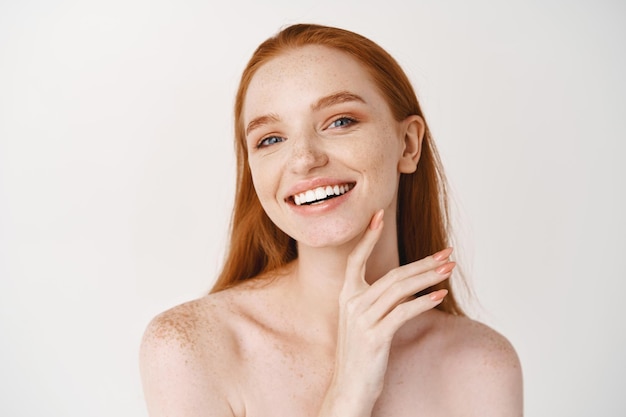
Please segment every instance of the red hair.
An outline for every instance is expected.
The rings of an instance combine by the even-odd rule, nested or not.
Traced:
[[[229,246],[223,270],[210,292],[216,292],[233,286],[238,283],[284,266],[297,257],[296,242],[277,227],[265,213],[255,192],[248,160],[242,116],[244,101],[250,82],[258,69],[267,62],[288,50],[308,45],[319,45],[343,51],[358,61],[367,71],[387,102],[395,119],[401,121],[412,115],[424,116],[410,81],[396,60],[377,44],[361,35],[342,29],[312,24],[297,24],[287,27],[261,44],[253,54],[242,74],[235,101],[235,142],[237,162],[237,180]],[[398,193],[397,228],[398,247],[401,265],[421,259],[449,246],[449,228],[446,185],[441,163],[427,125],[416,172],[401,175]],[[444,288],[450,291],[438,308],[451,314],[463,315],[447,279],[427,291]]]

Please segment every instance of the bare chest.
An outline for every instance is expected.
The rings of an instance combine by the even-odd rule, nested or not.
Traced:
[[[334,366],[334,353],[311,346],[303,345],[295,346],[274,341],[257,345],[253,352],[243,356],[240,393],[245,409],[245,417],[258,417],[271,415],[277,417],[316,416],[331,380]],[[434,416],[444,415],[445,404],[442,404],[441,375],[437,362],[424,357],[424,352],[414,349],[393,349],[390,355],[385,387],[373,410],[373,417],[391,416],[395,417]]]

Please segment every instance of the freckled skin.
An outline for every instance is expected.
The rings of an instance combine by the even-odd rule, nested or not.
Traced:
[[[164,341],[176,341],[179,345],[181,349],[197,349],[196,344],[200,323],[197,304],[187,304],[165,315],[158,316],[154,322],[154,332],[153,337]]]
[[[157,316],[146,329],[141,349],[141,370],[150,416],[209,417],[316,417],[333,378],[338,340],[339,298],[346,275],[346,260],[370,223],[373,214],[384,207],[384,227],[368,260],[364,278],[370,284],[399,266],[395,218],[398,176],[416,164],[419,156],[406,151],[418,142],[413,132],[417,121],[396,121],[368,75],[353,59],[338,51],[317,47],[304,47],[268,61],[252,79],[244,107],[244,122],[270,114],[273,121],[253,131],[248,137],[250,165],[257,194],[270,219],[298,242],[298,258],[282,269],[173,308]],[[383,389],[374,406],[371,417],[436,417],[440,416],[519,417],[510,410],[521,410],[521,372],[518,357],[508,341],[494,330],[467,318],[454,316],[435,310],[428,310],[407,321],[392,337]],[[341,204],[321,213],[301,214],[285,200],[295,183],[317,177],[341,178],[356,184]],[[312,110],[320,98],[344,90],[362,97],[364,102],[354,101]],[[270,135],[282,138],[271,146],[260,148],[253,146]],[[334,121],[347,115],[359,120],[336,129]]]
[[[268,286],[243,285],[182,305],[160,315],[152,322],[147,332],[148,345],[157,345],[161,351],[165,346],[177,353],[161,361],[172,361],[172,357],[184,357],[171,364],[168,378],[183,386],[188,394],[192,385],[200,387],[197,396],[208,402],[205,406],[216,410],[226,402],[227,414],[198,413],[204,416],[314,416],[332,376],[334,347],[319,337],[282,297],[288,277],[281,277]],[[433,310],[420,319],[407,323],[395,338],[390,356],[385,388],[371,416],[439,416],[464,415],[463,411],[484,407],[490,384],[510,384],[521,371],[516,355],[506,339],[486,326],[466,318],[455,317]],[[215,385],[206,383],[208,377]],[[218,392],[217,399],[210,396]]]
[[[244,105],[244,125],[256,117],[271,113],[279,116],[280,120],[254,132],[248,138],[249,160],[256,191],[265,210],[272,221],[302,245],[321,246],[334,245],[354,239],[366,226],[375,212],[382,207],[394,214],[399,176],[397,164],[403,149],[402,124],[394,119],[389,108],[363,68],[346,54],[326,48],[310,46],[280,56],[265,64],[252,79]],[[315,178],[320,176],[333,176],[354,180],[358,184],[352,192],[351,204],[333,212],[332,216],[300,217],[294,215],[284,201],[289,187],[301,180]],[[312,112],[310,106],[321,97],[345,90],[363,97],[366,103],[357,105],[350,104],[333,106]],[[357,116],[360,121],[348,129],[327,129],[328,124],[333,118],[344,114]],[[261,150],[254,149],[254,144],[265,134],[273,134],[286,138],[283,142]]]

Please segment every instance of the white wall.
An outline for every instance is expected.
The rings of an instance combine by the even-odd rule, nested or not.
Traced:
[[[476,315],[511,339],[525,367],[526,416],[625,416],[626,398],[623,394],[626,365],[625,325],[619,304],[626,286],[623,262],[626,171],[623,164],[626,121],[626,5],[617,1],[415,1],[392,0],[335,2],[330,0],[254,2],[234,1],[217,6],[205,1],[62,1],[4,0],[0,10],[0,416],[142,416],[145,412],[137,368],[137,349],[143,328],[154,314],[207,291],[220,265],[233,192],[231,108],[238,75],[255,46],[283,25],[299,21],[337,25],[368,35],[395,55],[414,80],[450,177],[464,241],[462,252],[481,306]]]

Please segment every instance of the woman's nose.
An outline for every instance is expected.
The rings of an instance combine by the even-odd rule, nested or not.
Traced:
[[[290,169],[295,173],[301,174],[305,174],[314,169],[326,165],[328,161],[327,153],[323,150],[323,145],[320,138],[310,135],[312,136],[301,136],[296,138],[292,143],[292,147],[289,164]]]

